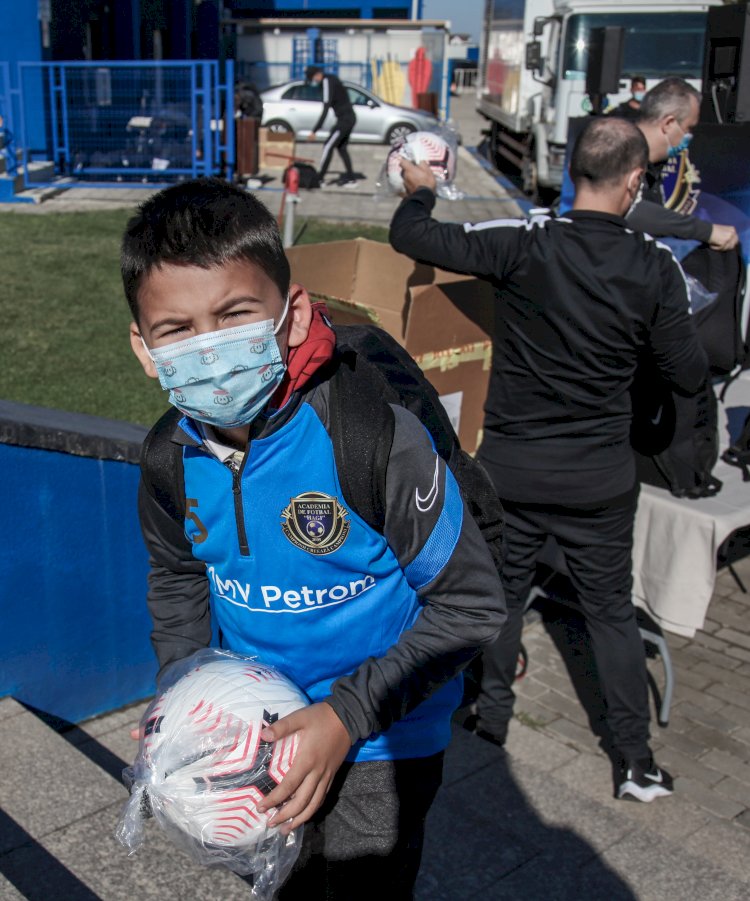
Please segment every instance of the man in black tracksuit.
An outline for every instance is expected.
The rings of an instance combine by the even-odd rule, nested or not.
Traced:
[[[312,66],[306,69],[306,78],[309,82],[322,85],[323,97],[323,109],[318,121],[311,131],[310,139],[314,140],[317,132],[323,125],[329,110],[333,110],[336,120],[324,145],[319,168],[319,176],[322,184],[330,163],[334,148],[338,151],[345,168],[345,173],[341,180],[341,184],[346,187],[356,187],[356,181],[347,147],[351,133],[356,122],[356,116],[346,88],[335,75],[325,74],[322,69]]]
[[[627,229],[623,216],[638,193],[649,155],[646,141],[633,124],[618,117],[594,120],[579,137],[570,165],[577,196],[572,211],[563,218],[535,217],[530,221],[501,220],[466,226],[438,223],[430,216],[435,203],[434,183],[427,168],[403,164],[407,196],[392,219],[390,237],[393,247],[422,262],[488,279],[497,287],[499,300],[493,342],[493,359],[480,459],[492,477],[507,514],[507,560],[502,574],[509,619],[499,639],[484,655],[484,676],[477,704],[477,732],[497,744],[504,743],[514,698],[512,688],[521,634],[523,608],[532,583],[536,558],[548,535],[553,535],[563,553],[587,622],[608,713],[608,724],[622,761],[617,795],[646,801],[671,792],[671,779],[655,765],[649,746],[649,714],[645,657],[632,603],[632,534],[638,489],[629,435],[631,408],[629,389],[640,358],[650,359],[673,388],[692,394],[706,382],[708,364],[690,319],[684,275],[668,249],[644,235]]]

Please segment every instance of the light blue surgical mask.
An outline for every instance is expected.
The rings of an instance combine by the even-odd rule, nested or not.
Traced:
[[[191,418],[222,428],[233,428],[250,424],[269,401],[284,375],[286,368],[281,356],[276,337],[287,315],[289,300],[288,296],[283,313],[275,328],[272,320],[205,333],[171,344],[147,350],[156,367],[160,384],[164,390],[168,390],[170,403]]]
[[[645,96],[645,91],[633,91],[632,94],[633,99],[638,102],[642,102]]]
[[[668,146],[667,158],[672,158],[676,157],[685,150],[687,149],[693,138],[692,133],[686,132],[681,127],[679,123],[675,123],[683,134],[683,137],[677,145],[671,145],[667,136]]]

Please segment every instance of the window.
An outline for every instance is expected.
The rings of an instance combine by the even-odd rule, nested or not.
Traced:
[[[347,86],[346,90],[347,90],[350,101],[353,105],[365,106],[372,102],[370,98],[362,92],[353,87]]]
[[[322,90],[321,86],[303,83],[290,86],[282,95],[282,100],[322,101]]]
[[[626,78],[639,74],[649,78],[661,79],[670,76],[680,76],[684,78],[700,78],[702,74],[706,23],[706,13],[654,13],[611,14],[577,14],[568,19],[563,46],[563,73],[565,78],[575,79],[585,77],[588,60],[588,45],[590,28],[622,25],[626,30],[623,56],[622,77]]]

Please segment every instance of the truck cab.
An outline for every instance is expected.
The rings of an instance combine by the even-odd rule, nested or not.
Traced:
[[[520,172],[524,190],[532,196],[541,190],[560,190],[567,140],[569,119],[587,115],[592,109],[586,90],[586,72],[591,28],[617,25],[625,29],[620,91],[606,98],[605,109],[628,99],[631,76],[645,76],[647,89],[669,76],[681,76],[700,90],[708,7],[718,0],[681,0],[677,2],[616,2],[604,0],[486,0],[482,66],[477,110],[489,121],[491,161],[502,170]]]

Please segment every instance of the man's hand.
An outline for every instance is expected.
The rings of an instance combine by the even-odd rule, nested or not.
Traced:
[[[313,141],[317,140],[316,139],[316,132],[311,132],[309,135],[308,140]]]
[[[435,176],[428,163],[423,161],[417,165],[403,158],[399,160],[402,169],[405,192],[408,195],[414,193],[418,188],[425,187],[429,188],[434,193],[436,189],[436,181]]]
[[[273,807],[279,808],[269,822],[271,826],[283,824],[280,831],[285,835],[311,818],[323,802],[335,775],[351,747],[351,740],[347,731],[329,703],[320,702],[290,714],[263,730],[260,737],[265,741],[274,741],[297,732],[299,741],[293,764],[280,784],[258,806],[258,811],[263,812]]]
[[[738,243],[738,236],[736,230],[733,226],[713,224],[709,241],[709,245],[712,249],[720,251],[727,251],[735,248]]]

